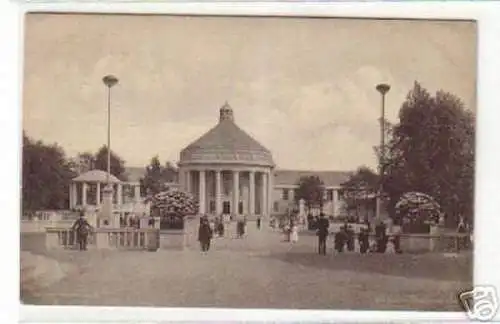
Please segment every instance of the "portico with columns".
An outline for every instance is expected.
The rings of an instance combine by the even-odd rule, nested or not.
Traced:
[[[249,168],[227,165],[223,167],[215,165],[211,166],[196,167],[194,166],[183,168],[182,172],[185,174],[185,181],[181,185],[198,199],[199,203],[199,214],[228,215],[247,215],[251,216],[256,215],[265,216],[269,214],[269,209],[271,197],[268,185],[271,171],[264,168]]]
[[[73,179],[70,185],[69,192],[69,205],[70,209],[81,209],[94,208],[98,209],[103,200],[103,192],[108,180],[106,176],[106,172],[99,170],[90,170]],[[123,182],[111,174],[108,181],[113,187],[113,204],[120,206],[129,203],[136,203],[141,201],[140,188],[139,183],[133,182]]]
[[[236,218],[242,215],[252,217],[268,217],[271,213],[272,187],[273,171],[275,166],[270,151],[264,147],[235,124],[233,110],[227,103],[219,110],[219,123],[200,138],[181,151],[179,167],[179,183],[182,188],[195,196],[199,202],[199,214],[222,215],[231,215]]]

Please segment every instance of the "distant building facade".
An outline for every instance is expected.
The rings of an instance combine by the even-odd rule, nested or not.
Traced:
[[[304,176],[318,176],[324,183],[324,197],[323,212],[329,216],[339,216],[342,212],[342,200],[339,194],[342,182],[347,181],[350,172],[328,171],[311,171],[281,170],[276,167],[270,151],[236,125],[232,108],[227,103],[219,110],[219,122],[211,129],[180,152],[178,176],[178,186],[194,195],[198,199],[200,208],[198,213],[216,215],[226,214],[236,216],[244,215],[264,217],[275,214],[285,214],[297,208],[295,197],[299,179]],[[126,168],[130,183],[138,183],[139,179],[144,176],[145,168]]]

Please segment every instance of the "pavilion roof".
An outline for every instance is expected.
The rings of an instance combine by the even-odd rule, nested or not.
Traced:
[[[79,175],[79,176],[75,177],[72,181],[77,182],[100,183],[106,183],[107,181],[107,172],[100,170],[98,170],[94,169],[96,170],[91,170]],[[109,182],[112,183],[120,183],[121,181],[113,175],[111,173],[109,177]]]

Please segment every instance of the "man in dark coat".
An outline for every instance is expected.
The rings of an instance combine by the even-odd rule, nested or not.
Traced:
[[[330,226],[328,219],[323,215],[325,214],[321,213],[319,218],[316,224],[317,224],[318,247],[318,253],[321,255],[326,255],[326,240],[328,236],[329,232],[329,224]]]
[[[202,252],[206,252],[210,249],[210,245],[213,234],[212,228],[211,228],[207,218],[204,217],[200,222],[198,234],[198,242],[199,240],[201,247]]]
[[[375,229],[375,233],[377,245],[377,252],[380,253],[385,253],[387,247],[388,239],[386,232],[386,226],[384,222],[380,221],[378,225],[376,225]]]
[[[261,227],[261,219],[259,216],[257,219],[256,226],[257,224],[257,229],[260,229]]]
[[[368,252],[369,248],[369,232],[368,228],[361,228],[360,231],[358,239],[359,241],[360,249],[360,253],[362,253],[363,254]]]
[[[218,231],[220,237],[223,237],[224,235],[225,228],[224,225],[224,221],[222,216],[220,216],[220,219],[219,219],[217,231]]]
[[[342,253],[346,244],[347,240],[347,230],[345,226],[342,226],[339,231],[339,232],[336,233],[334,239],[334,246],[335,250],[339,253]]]
[[[81,251],[87,250],[88,236],[89,232],[92,230],[92,226],[88,223],[84,217],[84,212],[80,212],[80,218],[76,220],[72,227],[72,230],[75,231],[79,249]]]
[[[351,225],[348,225],[346,228],[347,251],[353,252],[355,249],[355,233]]]

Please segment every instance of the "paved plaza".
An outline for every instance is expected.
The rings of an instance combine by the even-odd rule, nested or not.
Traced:
[[[138,252],[134,251],[62,251],[50,252],[44,251],[41,236],[23,236],[21,242],[23,251],[48,258],[66,266],[66,277],[49,285],[26,285],[22,290],[23,302],[30,304],[137,306],[280,308],[323,309],[383,309],[406,310],[460,310],[456,297],[457,291],[470,287],[472,278],[471,255],[463,255],[456,258],[447,258],[439,254],[417,255],[365,255],[353,254],[333,255],[330,242],[329,256],[315,255],[316,239],[313,235],[301,235],[299,242],[294,245],[284,242],[281,233],[266,228],[258,231],[251,222],[248,227],[248,235],[243,239],[234,238],[235,226],[230,225],[225,238],[217,238],[208,254],[200,253],[191,227],[187,249],[183,251]]]

